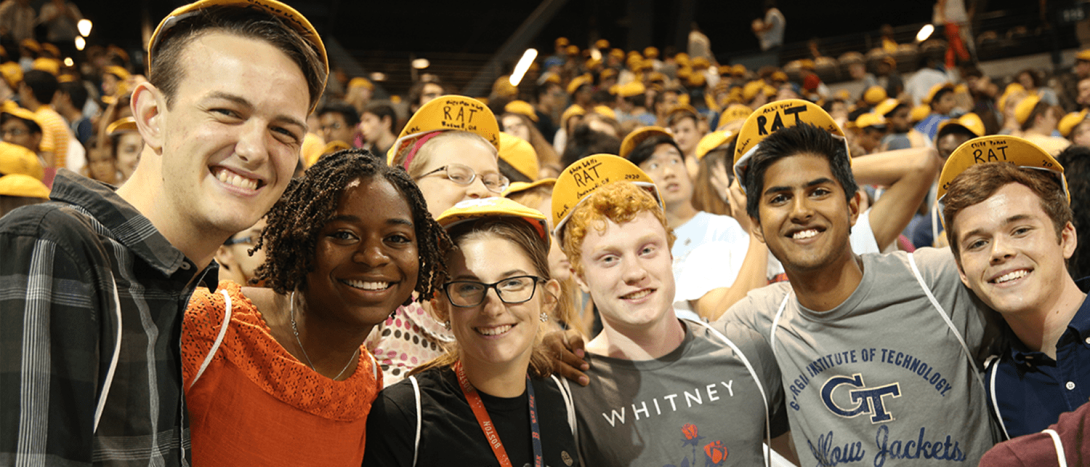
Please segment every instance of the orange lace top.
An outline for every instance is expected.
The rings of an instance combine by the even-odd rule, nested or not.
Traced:
[[[184,390],[189,413],[194,465],[360,465],[364,454],[366,420],[372,404],[382,386],[382,377],[371,355],[362,346],[356,371],[345,381],[335,381],[319,374],[287,352],[273,337],[260,312],[235,283],[224,280],[215,294],[201,287],[194,294],[185,313],[182,340]],[[231,311],[230,322],[221,344],[205,370],[197,377],[221,330],[226,302],[223,291],[230,297]]]

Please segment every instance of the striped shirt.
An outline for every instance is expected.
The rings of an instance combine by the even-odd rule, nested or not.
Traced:
[[[187,415],[182,393],[180,339],[183,313],[197,282],[216,283],[216,263],[201,271],[157,231],[148,219],[114,193],[110,187],[63,170],[58,172],[51,196],[54,202],[21,208],[0,219],[0,465],[189,465],[190,449]]]
[[[48,105],[41,105],[34,113],[42,127],[42,139],[40,145],[40,151],[53,153],[53,162],[52,166],[58,169],[66,167],[66,162],[69,141],[72,137],[68,125],[61,115],[56,112]]]

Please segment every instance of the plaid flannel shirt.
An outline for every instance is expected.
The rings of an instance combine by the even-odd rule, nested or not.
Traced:
[[[68,171],[58,172],[51,196],[55,202],[21,208],[0,219],[0,465],[189,465],[190,442],[182,387],[180,340],[183,312],[194,289],[204,279],[213,286],[217,280],[215,263],[201,271],[154,228],[150,221],[106,186]]]

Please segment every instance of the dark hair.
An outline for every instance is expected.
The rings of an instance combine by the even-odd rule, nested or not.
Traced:
[[[88,92],[85,86],[80,81],[71,81],[73,82],[59,83],[59,91],[67,95],[68,95],[74,107],[82,112],[88,98]]]
[[[411,109],[420,107],[419,101],[423,94],[424,87],[429,84],[434,84],[440,87],[445,94],[446,90],[445,87],[437,80],[430,80],[428,81],[418,81],[412,85],[408,92],[408,101]]]
[[[561,164],[566,167],[578,160],[591,155],[600,153],[611,154],[619,154],[621,141],[616,137],[593,130],[584,123],[580,123],[570,136],[561,158]]]
[[[529,183],[534,181],[515,168],[501,157],[497,159],[499,171],[501,174],[508,178],[509,182],[524,182]]]
[[[929,104],[929,105],[933,110],[941,99],[941,98],[947,94],[953,93],[954,89],[950,87],[943,87],[936,92]]]
[[[254,8],[231,7],[211,7],[200,10],[197,14],[178,20],[176,25],[167,31],[154,52],[154,60],[148,73],[148,81],[166,95],[167,107],[171,106],[179,84],[184,77],[185,68],[179,64],[188,44],[201,35],[217,31],[265,41],[283,52],[299,66],[307,82],[310,100],[308,109],[313,107],[320,97],[324,89],[327,72],[320,58],[322,53],[315,45],[305,39],[297,32],[272,15]]]
[[[1039,101],[1033,108],[1030,113],[1020,127],[1022,131],[1026,131],[1033,127],[1038,116],[1039,116],[1051,110],[1051,106],[1043,101]]]
[[[48,105],[52,100],[59,87],[59,84],[55,76],[47,72],[39,70],[31,70],[24,74],[23,82],[31,91],[35,99],[42,104]],[[30,109],[33,111],[37,109]]]
[[[441,285],[445,268],[445,256],[452,245],[445,232],[430,215],[422,194],[404,170],[387,166],[385,162],[364,149],[347,149],[321,158],[301,177],[292,179],[284,194],[267,214],[267,225],[254,249],[266,248],[266,261],[254,272],[258,279],[266,279],[266,285],[281,294],[307,286],[306,274],[314,269],[314,258],[319,233],[335,214],[338,204],[346,186],[355,179],[371,180],[381,179],[390,183],[407,201],[411,209],[420,260],[420,267],[415,291],[419,293],[417,301],[429,300]]]
[[[638,166],[649,159],[654,153],[657,147],[661,144],[668,144],[677,149],[684,159],[684,153],[677,144],[675,140],[671,137],[663,135],[656,135],[648,138],[639,144],[627,155],[627,159],[634,164]]]
[[[1056,157],[1057,161],[1064,167],[1071,199],[1072,222],[1078,234],[1090,232],[1090,148],[1076,145],[1071,145]],[[1079,279],[1090,276],[1090,242],[1077,243],[1076,250],[1068,262],[1068,269],[1074,279]]]
[[[318,109],[317,114],[320,117],[328,113],[337,113],[341,114],[347,125],[353,127],[359,124],[360,116],[357,110],[353,106],[341,101],[335,101],[333,102],[329,102]]]
[[[1028,74],[1033,84],[1034,88],[1041,87],[1042,83],[1042,77],[1037,71],[1032,68],[1027,68],[1018,72],[1015,79],[1023,74]]]
[[[948,190],[943,200],[943,219],[945,224],[947,240],[956,260],[960,265],[960,254],[954,220],[958,213],[968,207],[983,202],[1005,186],[1012,183],[1024,185],[1037,195],[1042,209],[1053,223],[1058,239],[1066,223],[1072,222],[1072,211],[1057,180],[1046,172],[1034,169],[1024,169],[1007,162],[991,162],[971,166],[949,183]]]
[[[367,105],[362,113],[369,113],[376,116],[381,121],[384,117],[388,117],[390,120],[390,126],[389,131],[396,136],[398,133],[397,129],[398,123],[398,116],[394,109],[389,105],[379,102],[372,102]]]
[[[855,194],[858,188],[851,170],[849,155],[843,142],[824,129],[807,123],[801,123],[796,126],[786,128],[776,131],[760,142],[750,160],[749,167],[743,180],[747,195],[746,208],[748,215],[759,220],[759,205],[764,186],[764,174],[772,164],[783,158],[800,155],[815,155],[826,158],[834,177],[844,190],[846,203]]]

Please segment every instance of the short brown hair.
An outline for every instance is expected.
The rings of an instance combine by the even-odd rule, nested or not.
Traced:
[[[614,182],[588,195],[572,212],[562,235],[562,249],[569,259],[573,269],[580,274],[584,271],[581,262],[581,246],[590,228],[594,228],[600,232],[605,230],[607,219],[615,223],[620,224],[633,220],[641,212],[651,212],[667,231],[667,244],[671,249],[676,237],[670,228],[662,208],[649,192],[640,187],[629,182]]]
[[[951,182],[944,198],[943,217],[945,223],[947,240],[956,259],[960,265],[960,255],[956,231],[954,227],[954,219],[961,210],[983,202],[1004,186],[1013,183],[1024,185],[1037,195],[1042,209],[1053,222],[1058,240],[1066,224],[1072,221],[1073,214],[1062,187],[1053,176],[1040,170],[1019,167],[1007,162],[990,162],[971,166]]]
[[[167,32],[155,50],[155,59],[148,72],[148,81],[163,92],[168,107],[172,105],[174,96],[181,81],[184,77],[184,68],[180,64],[188,44],[202,35],[216,31],[264,41],[282,51],[299,66],[307,82],[310,99],[308,108],[313,109],[324,89],[327,73],[321,58],[322,52],[293,29],[270,14],[254,9],[227,6],[203,9],[193,16],[182,19]]]

